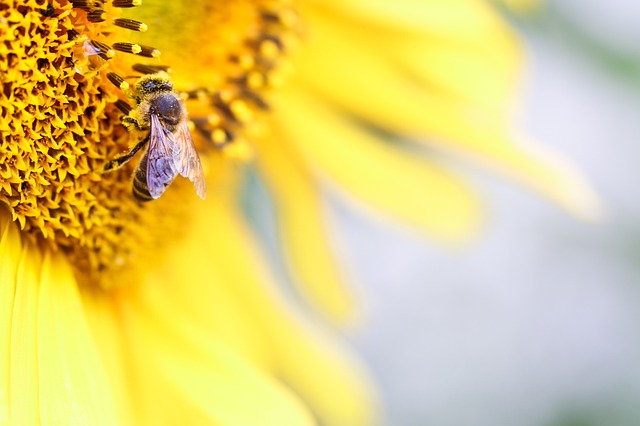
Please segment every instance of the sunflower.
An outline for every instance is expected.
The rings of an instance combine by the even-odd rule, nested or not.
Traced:
[[[333,335],[303,312],[307,302],[295,304],[276,286],[240,207],[247,170],[255,169],[275,201],[281,238],[299,294],[338,324],[352,321],[353,306],[331,251],[322,210],[321,187],[329,184],[364,206],[409,224],[442,241],[465,240],[479,225],[481,208],[478,198],[448,165],[457,157],[477,161],[532,187],[574,213],[588,217],[597,211],[597,201],[575,171],[556,157],[523,140],[510,125],[515,85],[521,62],[518,44],[489,5],[479,1],[361,1],[337,2],[272,0],[210,1],[112,0],[7,0],[0,4],[0,133],[0,424],[96,424],[356,425],[374,422],[376,401],[366,375]],[[208,186],[206,202],[198,198],[189,181],[178,177],[156,201],[144,202],[132,194],[132,179],[141,161],[131,161],[114,171],[106,166],[133,149],[150,150],[141,82],[160,78],[185,112]]]

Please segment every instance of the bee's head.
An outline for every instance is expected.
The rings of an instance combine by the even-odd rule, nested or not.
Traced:
[[[149,113],[156,115],[166,124],[176,126],[182,118],[184,112],[184,108],[175,94],[170,92],[168,93],[162,93],[156,96],[154,96],[150,102],[149,109]]]

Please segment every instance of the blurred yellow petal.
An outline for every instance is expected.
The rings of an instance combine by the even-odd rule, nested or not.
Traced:
[[[112,425],[119,424],[117,417],[118,410],[114,404],[113,391],[110,387],[83,309],[74,276],[65,258],[59,253],[50,253],[46,251],[43,259],[38,304],[37,328],[38,338],[37,342],[40,413],[42,424],[47,425],[70,424],[103,425]]]
[[[324,424],[357,426],[371,424],[374,413],[370,384],[352,356],[313,327],[300,325],[301,321],[272,286],[248,229],[239,219],[241,215],[234,207],[232,182],[218,188],[205,200],[206,208],[196,211],[183,246],[177,247],[182,255],[169,258],[151,275],[148,282],[133,299],[138,301],[129,309],[126,321],[130,341],[139,363],[145,363],[135,371],[146,368],[167,387],[179,390],[182,399],[203,405],[208,400],[206,414],[215,418],[238,419],[248,422],[256,419],[234,415],[235,403],[218,413],[216,392],[228,392],[236,387],[224,380],[235,378],[237,385],[244,383],[244,391],[240,388],[225,397],[230,401],[236,396],[245,408],[249,406],[263,407],[260,402],[252,402],[254,395],[262,399],[293,403],[287,410],[285,405],[270,416],[286,415],[298,405],[271,377],[275,377],[294,392]],[[222,305],[230,312],[243,312],[247,329],[256,334],[252,339],[253,346],[247,346],[242,340],[210,330],[223,330],[218,322],[235,323],[232,319],[211,315]],[[206,273],[208,284],[200,286],[188,285],[194,279],[198,279],[200,269],[188,265],[206,265],[212,259],[225,259]],[[212,375],[210,389],[203,389],[201,383],[189,384],[195,374]],[[199,371],[205,359],[211,372]],[[266,392],[268,387],[275,395],[265,396],[260,389]],[[131,294],[127,294],[122,303],[133,300]],[[174,274],[179,270],[193,271],[189,274]],[[175,317],[163,318],[167,311],[174,313]],[[259,384],[263,379],[269,384],[267,388]],[[202,389],[197,396],[191,389]],[[197,405],[197,410],[204,413],[203,406]],[[246,333],[241,325],[239,333]],[[161,278],[163,286],[156,285]],[[148,355],[144,348],[151,348]]]
[[[0,424],[8,424],[11,387],[10,361],[12,349],[11,342],[12,336],[11,332],[13,311],[15,295],[18,264],[22,250],[21,238],[16,227],[11,221],[10,215],[4,209],[0,209],[0,343]]]
[[[225,234],[226,223],[219,221],[214,212],[223,207],[224,203],[235,202],[229,199],[237,194],[238,178],[237,171],[220,159],[209,164],[220,172],[218,181],[210,185],[207,200],[199,205],[197,211],[192,212],[198,219],[190,218],[189,226],[174,244],[174,249],[169,253],[148,272],[141,289],[147,302],[163,306],[182,320],[201,324],[218,340],[232,347],[256,364],[265,365],[269,363],[270,350],[263,334],[256,328],[252,317],[235,290],[236,282],[230,285],[219,269],[221,264],[225,265],[229,262],[224,252],[229,245],[236,243],[228,241],[227,237],[236,239],[242,236]],[[192,291],[201,297],[182,298],[183,291]],[[250,269],[255,267],[248,259],[241,268]],[[142,283],[132,283],[131,287],[138,286]],[[122,297],[128,298],[128,294]]]
[[[113,297],[91,291],[85,291],[82,295],[88,322],[98,348],[100,357],[105,367],[108,379],[116,401],[120,425],[134,425],[141,424],[135,414],[139,407],[134,398],[140,394],[131,391],[135,388],[132,371],[133,367],[129,352],[130,348],[126,344],[125,335],[118,311],[118,306]]]
[[[310,406],[315,415],[321,420],[321,424],[358,426],[371,424],[375,412],[374,405],[375,400],[367,377],[352,356],[313,327],[304,324],[304,320],[292,312],[291,307],[277,292],[263,266],[247,229],[239,220],[240,214],[228,203],[211,204],[203,213],[195,224],[202,238],[208,235],[227,242],[223,245],[212,244],[205,252],[213,257],[224,256],[226,261],[217,269],[224,281],[236,283],[232,288],[253,320],[255,326],[264,336],[272,358],[271,365],[273,375],[280,378],[297,392]],[[207,296],[188,287],[177,290],[191,292],[190,298]],[[219,224],[207,229],[205,223]],[[210,289],[209,297],[215,297],[215,291]]]
[[[301,52],[299,59],[296,63],[298,71],[295,76],[302,87],[306,85],[314,89],[314,94],[322,97],[340,106],[353,114],[379,126],[399,133],[418,134],[435,129],[447,130],[449,126],[457,124],[454,120],[455,106],[450,98],[426,91],[399,71],[393,63],[381,60],[378,51],[369,50],[357,40],[353,43],[344,43],[345,38],[350,38],[349,29],[339,26],[334,30],[329,19],[318,21],[308,41],[309,45],[313,47],[312,52]],[[343,63],[347,66],[335,66]]]
[[[401,73],[393,63],[381,60],[376,50],[367,47],[362,43],[343,43],[346,36],[320,20],[310,42],[315,45],[314,55],[304,56],[300,62],[301,78],[321,96],[344,107],[350,113],[400,134],[407,134],[426,146],[434,146],[467,158],[473,158],[517,179],[549,197],[576,215],[587,218],[597,217],[600,211],[597,198],[579,174],[556,155],[541,153],[542,149],[520,143],[503,114],[498,114],[495,108],[485,108],[478,104],[469,103],[447,93],[416,84],[412,79]],[[493,40],[482,33],[477,37],[486,42]],[[358,64],[357,66],[335,67],[336,63]],[[495,88],[497,100],[505,94]]]
[[[290,315],[274,316],[273,308],[278,306],[271,306],[261,312],[261,316],[272,336],[278,361],[278,368],[275,372],[287,383],[295,389],[311,405],[322,424],[333,425],[367,426],[375,423],[375,419],[379,414],[378,404],[374,395],[374,387],[368,379],[357,358],[350,354],[328,335],[310,326],[303,326],[301,318]],[[296,347],[296,351],[291,351],[290,347]],[[295,324],[286,328],[288,323]]]
[[[42,249],[28,240],[22,242],[16,224],[6,220],[6,212],[2,212],[2,236],[0,242],[0,282],[2,289],[0,303],[3,316],[10,316],[2,322],[3,351],[2,360],[5,373],[2,385],[3,404],[2,417],[16,425],[47,424],[115,424],[115,407],[112,402],[112,392],[106,382],[106,378],[82,311],[74,278],[65,259],[58,254],[51,255],[47,250],[42,255]]]
[[[443,150],[450,150],[460,157],[471,159],[487,167],[504,174],[526,185],[552,200],[577,217],[590,221],[600,219],[603,213],[603,207],[600,199],[577,168],[559,155],[541,145],[532,142],[514,131],[495,132],[496,129],[479,128],[473,136],[474,140],[472,144],[449,143],[440,145]],[[427,146],[433,145],[427,141],[417,141]]]
[[[267,184],[275,202],[277,220],[284,249],[296,282],[307,295],[310,301],[319,306],[321,310],[334,320],[344,324],[352,322],[357,316],[349,288],[344,281],[331,244],[318,188],[301,159],[297,158],[294,152],[278,145],[278,139],[285,135],[275,135],[264,142],[258,141],[257,146],[261,176]]]
[[[455,101],[498,114],[511,114],[513,109],[513,101],[520,63],[519,53],[509,37],[496,37],[484,46],[460,45],[449,43],[429,43],[422,39],[412,37],[394,38],[385,37],[375,33],[366,35],[368,42],[365,46],[370,50],[383,46],[389,62],[394,64],[400,71],[406,71],[408,79],[414,79],[417,84],[442,97],[448,96]]]
[[[424,137],[440,138],[457,143],[461,133],[467,140],[471,136],[455,129],[462,126],[467,128],[474,119],[489,127],[497,125],[503,126],[503,118],[463,102],[436,89],[428,88],[420,85],[399,70],[397,66],[390,61],[381,60],[378,51],[369,49],[357,40],[353,43],[343,43],[344,38],[349,36],[348,29],[334,31],[329,22],[320,22],[308,42],[314,46],[313,53],[305,56],[302,52],[298,67],[302,70],[297,74],[301,84],[306,84],[314,89],[314,94],[327,99],[366,121],[399,134]],[[351,64],[340,68],[334,64]]]
[[[10,402],[9,411],[10,422],[17,425],[34,425],[40,423],[39,398],[39,367],[38,363],[39,341],[38,318],[41,313],[39,309],[38,302],[40,287],[40,260],[41,256],[37,247],[26,241],[18,257],[11,327],[10,390],[9,398]]]
[[[364,26],[377,25],[389,30],[411,31],[420,34],[431,34],[441,37],[450,37],[456,39],[471,39],[479,32],[494,32],[501,31],[503,26],[497,16],[493,13],[484,0],[400,0],[392,2],[381,0],[353,0],[338,2],[326,2],[315,0],[309,3],[313,5],[314,9],[309,15],[312,19],[321,14],[323,9],[330,10],[328,14],[337,18],[346,16],[357,21]],[[312,24],[311,28],[316,29]]]
[[[354,32],[352,28],[360,23],[361,15],[350,15],[343,17],[318,13],[312,15],[314,31],[309,36],[310,42],[328,46],[335,50],[353,49],[375,53],[378,66],[390,66],[396,71],[396,78],[412,79],[432,94],[441,97],[445,95],[469,106],[475,103],[496,111],[507,112],[512,108],[512,100],[522,62],[519,46],[514,42],[513,34],[503,26],[481,5],[474,6],[484,13],[473,13],[473,7],[460,7],[456,9],[448,4],[440,9],[456,10],[469,15],[469,19],[477,23],[486,15],[491,22],[484,25],[466,24],[459,19],[442,20],[446,23],[464,25],[464,32],[456,31],[451,34],[429,34],[433,29],[427,22],[435,15],[427,10],[424,18],[414,11],[408,12],[411,19],[421,19],[425,21],[421,27],[425,33],[406,32],[406,26],[399,27],[396,31],[382,31],[376,26],[370,26],[370,22],[365,22],[360,31]],[[357,56],[352,56],[351,66],[366,76],[370,68],[357,66]],[[339,67],[335,67],[338,75],[344,71]],[[338,41],[349,39],[347,46]],[[420,110],[428,111],[426,105]],[[302,66],[306,57],[301,58]],[[384,109],[384,104],[379,106]]]
[[[382,141],[373,133],[342,117],[320,103],[293,93],[282,93],[283,101],[279,106],[287,119],[279,121],[278,126],[286,137],[281,140],[290,145],[282,149],[299,151],[311,167],[318,166],[317,171],[328,174],[339,186],[375,208],[420,228],[432,235],[445,241],[457,242],[466,238],[478,228],[480,216],[480,207],[477,199],[462,182],[441,168],[423,161],[416,156],[405,153]],[[317,129],[309,133],[310,128]]]
[[[158,298],[149,299],[145,294],[140,302],[134,300],[128,310],[130,329],[139,351],[144,351],[144,361],[154,368],[157,374],[163,377],[191,405],[206,416],[213,423],[227,426],[278,425],[305,426],[314,424],[312,418],[300,401],[272,377],[250,364],[244,356],[222,342],[196,322],[186,321],[184,317],[167,316],[164,304],[156,305]]]

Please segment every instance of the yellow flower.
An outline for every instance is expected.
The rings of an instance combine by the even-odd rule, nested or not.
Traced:
[[[519,48],[491,8],[481,1],[363,1],[340,2],[265,0],[179,2],[124,0],[10,0],[0,5],[0,137],[0,408],[0,424],[174,424],[269,425],[359,425],[373,422],[375,404],[367,379],[351,356],[280,293],[270,277],[243,216],[239,201],[246,164],[255,164],[276,202],[282,239],[297,283],[308,299],[337,322],[350,321],[353,307],[331,253],[318,190],[319,179],[330,180],[350,196],[445,241],[461,241],[477,228],[481,210],[476,195],[448,168],[454,156],[476,159],[533,187],[576,214],[593,215],[596,201],[577,174],[550,154],[523,144],[510,124],[514,83],[520,67]],[[184,102],[209,188],[206,201],[197,198],[190,182],[178,177],[158,200],[143,203],[132,195],[132,179],[138,160],[111,172],[105,166],[147,138],[145,101],[136,90],[142,74],[167,77]]]

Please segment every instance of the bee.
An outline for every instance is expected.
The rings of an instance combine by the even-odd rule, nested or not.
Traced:
[[[178,174],[192,181],[197,195],[204,200],[206,192],[206,185],[201,163],[188,125],[186,108],[183,101],[175,91],[168,75],[164,71],[143,76],[135,83],[131,97],[135,100],[137,106],[121,119],[123,124],[131,130],[148,131],[148,135],[143,139],[126,154],[110,161],[104,167],[104,171],[113,170],[120,167],[130,160],[139,150],[149,145],[134,174],[132,189],[133,195],[141,201],[149,201],[160,197]]]

